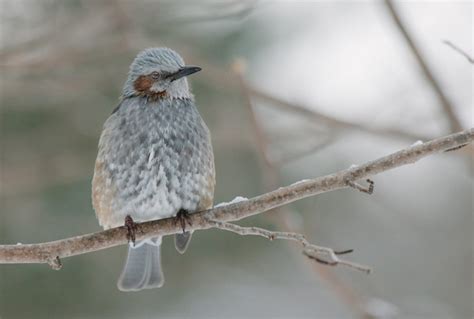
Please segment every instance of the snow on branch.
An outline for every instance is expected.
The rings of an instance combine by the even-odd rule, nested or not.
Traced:
[[[283,239],[294,240],[302,244],[304,254],[315,261],[329,265],[342,265],[365,271],[369,271],[367,267],[340,259],[338,255],[351,251],[338,252],[331,249],[310,244],[302,235],[293,233],[273,232],[254,227],[247,228],[228,223],[270,210],[307,197],[335,190],[351,187],[370,194],[373,190],[372,182],[367,189],[355,182],[361,179],[367,178],[394,168],[412,163],[430,155],[459,148],[472,142],[474,135],[474,127],[461,132],[449,135],[420,144],[416,144],[381,158],[328,175],[295,183],[272,191],[250,199],[239,198],[231,203],[190,215],[188,230],[201,230],[215,228],[231,231],[243,235],[258,235],[273,239]],[[127,243],[127,227],[123,226],[103,231],[49,242],[32,244],[0,245],[0,264],[39,263],[47,263],[54,269],[60,269],[62,258],[98,251]],[[182,231],[181,227],[174,218],[170,218],[136,224],[136,236],[137,240],[158,236],[174,234]]]

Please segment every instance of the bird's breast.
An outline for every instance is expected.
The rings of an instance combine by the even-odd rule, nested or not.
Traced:
[[[192,211],[196,210],[204,198],[213,197],[214,181],[214,164],[209,132],[196,109],[193,102],[189,100],[180,100],[164,103],[145,103],[145,99],[139,99],[123,106],[107,120],[99,145],[99,153],[97,161],[100,172],[96,170],[95,175],[101,176],[102,183],[93,190],[106,193],[112,199],[105,205],[114,217],[114,223],[122,224],[125,216],[129,214],[138,221],[174,216],[180,208]]]

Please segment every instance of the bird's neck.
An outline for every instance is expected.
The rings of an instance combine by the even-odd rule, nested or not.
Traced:
[[[123,101],[129,99],[139,98],[145,101],[145,103],[157,103],[164,102],[162,103],[172,102],[175,100],[188,100],[194,102],[194,97],[191,93],[184,96],[172,96],[166,91],[162,92],[138,92],[133,94],[127,95],[122,95],[120,99]]]
[[[158,92],[150,91],[143,91],[139,92],[136,92],[135,96],[144,97],[149,101],[151,102],[155,102],[161,100],[168,99],[170,98],[167,92],[165,91]]]

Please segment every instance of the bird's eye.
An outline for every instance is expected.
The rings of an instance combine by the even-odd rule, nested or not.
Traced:
[[[155,80],[159,79],[160,77],[160,73],[156,71],[155,71],[151,73],[151,77]]]

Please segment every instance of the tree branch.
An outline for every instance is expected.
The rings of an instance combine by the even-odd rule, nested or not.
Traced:
[[[300,199],[326,192],[346,188],[353,182],[408,164],[413,163],[427,156],[442,152],[472,142],[474,135],[474,128],[439,138],[428,142],[406,148],[399,151],[356,167],[350,168],[328,175],[295,183],[247,200],[223,206],[217,207],[190,215],[190,221],[192,225],[187,229],[191,230],[208,229],[216,226],[211,220],[222,222],[235,221],[264,212]],[[34,244],[0,245],[0,264],[25,263],[47,263],[59,267],[61,258],[69,257],[101,250],[127,243],[126,237],[127,229],[123,226],[99,232],[73,237],[51,242]],[[174,217],[137,224],[137,240],[158,236],[174,234],[182,231],[180,225],[176,225]]]
[[[303,253],[310,258],[315,260],[320,263],[333,266],[339,265],[343,265],[368,273],[371,271],[370,267],[341,259],[337,256],[340,255],[349,253],[353,250],[339,251],[334,251],[333,249],[310,244],[303,235],[298,233],[288,232],[271,231],[257,227],[244,227],[230,223],[212,220],[209,220],[210,223],[213,223],[215,228],[232,232],[244,236],[252,235],[264,237],[270,240],[281,239],[296,241],[304,247]],[[321,259],[319,256],[322,255],[326,256],[329,260]]]

